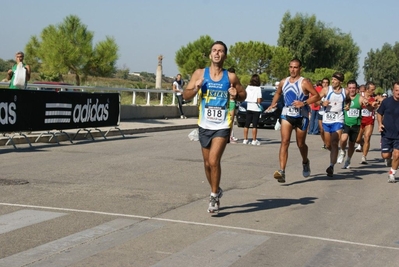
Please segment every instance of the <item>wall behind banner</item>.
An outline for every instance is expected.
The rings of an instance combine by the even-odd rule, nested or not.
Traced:
[[[96,93],[74,92],[61,92],[38,90],[24,90],[0,89],[0,132],[35,131],[73,129],[90,128],[108,126],[115,126],[119,125],[120,115],[120,98],[119,93]]]
[[[148,106],[126,105],[121,105],[121,115],[120,117],[121,121],[126,120],[154,119],[173,118],[179,118],[180,114],[178,108],[175,106]],[[198,106],[194,105],[183,105],[183,109],[185,116],[189,117],[198,117],[199,112],[198,110]]]

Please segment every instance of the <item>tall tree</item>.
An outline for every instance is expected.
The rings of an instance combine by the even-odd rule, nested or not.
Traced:
[[[307,71],[313,72],[317,68],[326,68],[337,69],[343,72],[350,72],[358,76],[358,56],[360,52],[360,48],[354,42],[350,34],[342,33],[340,29],[327,27],[324,23],[317,20],[315,15],[310,16],[297,14],[294,17],[288,12],[284,14],[280,27],[278,43],[279,46],[287,47],[294,57],[299,58],[302,62]]]
[[[42,76],[53,77],[62,77],[63,74],[71,73],[75,75],[76,86],[81,84],[81,77],[89,75],[110,76],[116,72],[116,62],[118,58],[118,47],[113,38],[107,36],[105,41],[100,41],[93,49],[93,32],[89,31],[86,25],[82,24],[80,20],[77,16],[71,15],[64,19],[63,23],[46,27],[40,34],[41,40],[37,36],[32,36],[26,47],[27,55],[26,62],[32,65],[33,69],[42,72]]]
[[[278,81],[288,76],[289,75],[288,66],[289,68],[289,63],[290,61],[293,57],[290,51],[286,47],[282,47],[276,46],[278,47],[273,47],[272,52],[272,59],[270,65],[270,67],[271,71],[270,76],[273,82]]]
[[[382,48],[375,51],[372,49],[368,52],[364,62],[364,71],[366,80],[372,81],[383,88],[389,89],[393,82],[399,79],[399,60],[397,52],[398,52],[399,45],[396,43],[394,47],[387,43],[385,43]]]
[[[264,74],[262,73],[271,74],[270,65],[272,57],[272,50],[270,46],[262,42],[250,41],[245,43],[243,42],[238,42],[231,46],[230,51],[230,57],[233,59],[237,74],[250,74],[248,75],[257,74]]]
[[[6,61],[2,59],[0,59],[0,72],[5,72],[9,70],[11,68],[13,64],[10,63],[10,61]]]
[[[324,68],[319,68],[312,72],[302,72],[302,76],[310,79],[314,85],[318,80],[322,80],[324,78],[329,78],[331,81],[331,78],[334,72],[338,71],[334,69]],[[347,82],[348,81],[354,79],[355,79],[353,73],[349,72],[345,72],[344,74],[344,78],[345,78],[342,84],[342,87],[345,87]]]
[[[176,53],[175,57],[175,61],[178,67],[179,71],[184,78],[192,74],[196,69],[205,67],[209,64],[209,60],[210,48],[214,41],[210,36],[206,35],[207,36],[202,36],[197,40],[193,42],[188,43],[186,46],[182,46]]]

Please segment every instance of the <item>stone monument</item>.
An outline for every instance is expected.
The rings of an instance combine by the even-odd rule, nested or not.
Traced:
[[[162,87],[162,63],[163,57],[164,56],[160,55],[158,57],[158,64],[156,72],[156,81],[155,88],[157,89],[161,89]]]

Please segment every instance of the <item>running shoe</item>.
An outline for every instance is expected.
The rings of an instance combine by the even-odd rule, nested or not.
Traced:
[[[391,173],[391,172],[390,170],[388,177],[388,183],[396,183],[395,176],[395,175]]]
[[[321,148],[322,149],[327,150],[325,143]]]
[[[261,143],[257,140],[254,140],[250,143],[255,146],[255,145],[259,146],[260,144]]]
[[[243,142],[243,144],[248,144],[248,140],[246,139],[244,139]]]
[[[221,199],[223,195],[223,191],[222,188],[219,187],[217,194],[219,194],[216,197],[210,196],[210,199],[208,209],[208,213],[218,213],[218,212],[220,208],[220,197]]]
[[[333,177],[334,170],[333,166],[329,166],[326,170],[327,176],[332,177]]]
[[[357,152],[362,152],[362,147],[359,143],[355,150]]]
[[[233,136],[231,137],[234,141],[238,141],[239,139]]]
[[[343,168],[341,169],[350,169],[350,160],[347,159],[344,164]]]
[[[274,172],[274,178],[277,179],[278,182],[281,183],[285,183],[285,172],[282,170],[278,170]]]
[[[219,197],[210,196],[210,199],[208,209],[208,213],[218,213],[219,211],[219,206],[220,204]]]
[[[368,164],[367,161],[366,157],[363,155],[361,159],[360,165],[361,164]]]
[[[307,178],[308,177],[309,177],[311,173],[310,165],[310,161],[308,158],[307,163],[301,165],[303,165],[303,177]]]
[[[230,143],[236,144],[237,143],[236,140],[233,139],[233,137],[230,137]]]
[[[392,167],[392,158],[388,159],[385,159],[385,166],[388,167]]]
[[[340,150],[339,153],[338,160],[337,158],[337,163],[340,164],[342,163],[346,155],[346,151],[344,150]]]
[[[222,198],[223,194],[223,190],[219,187],[218,192],[218,198]]]

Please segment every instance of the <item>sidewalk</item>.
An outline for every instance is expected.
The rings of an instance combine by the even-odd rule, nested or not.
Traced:
[[[197,127],[197,122],[198,118],[188,118],[186,119],[175,118],[171,119],[152,119],[129,121],[121,121],[118,127],[104,127],[84,129],[69,129],[61,132],[57,131],[34,132],[10,133],[5,136],[0,136],[0,146],[11,145],[15,144],[42,143],[57,143],[65,141],[73,142],[75,140],[105,138],[113,136],[121,136],[141,133],[163,131],[186,129],[191,129]]]

